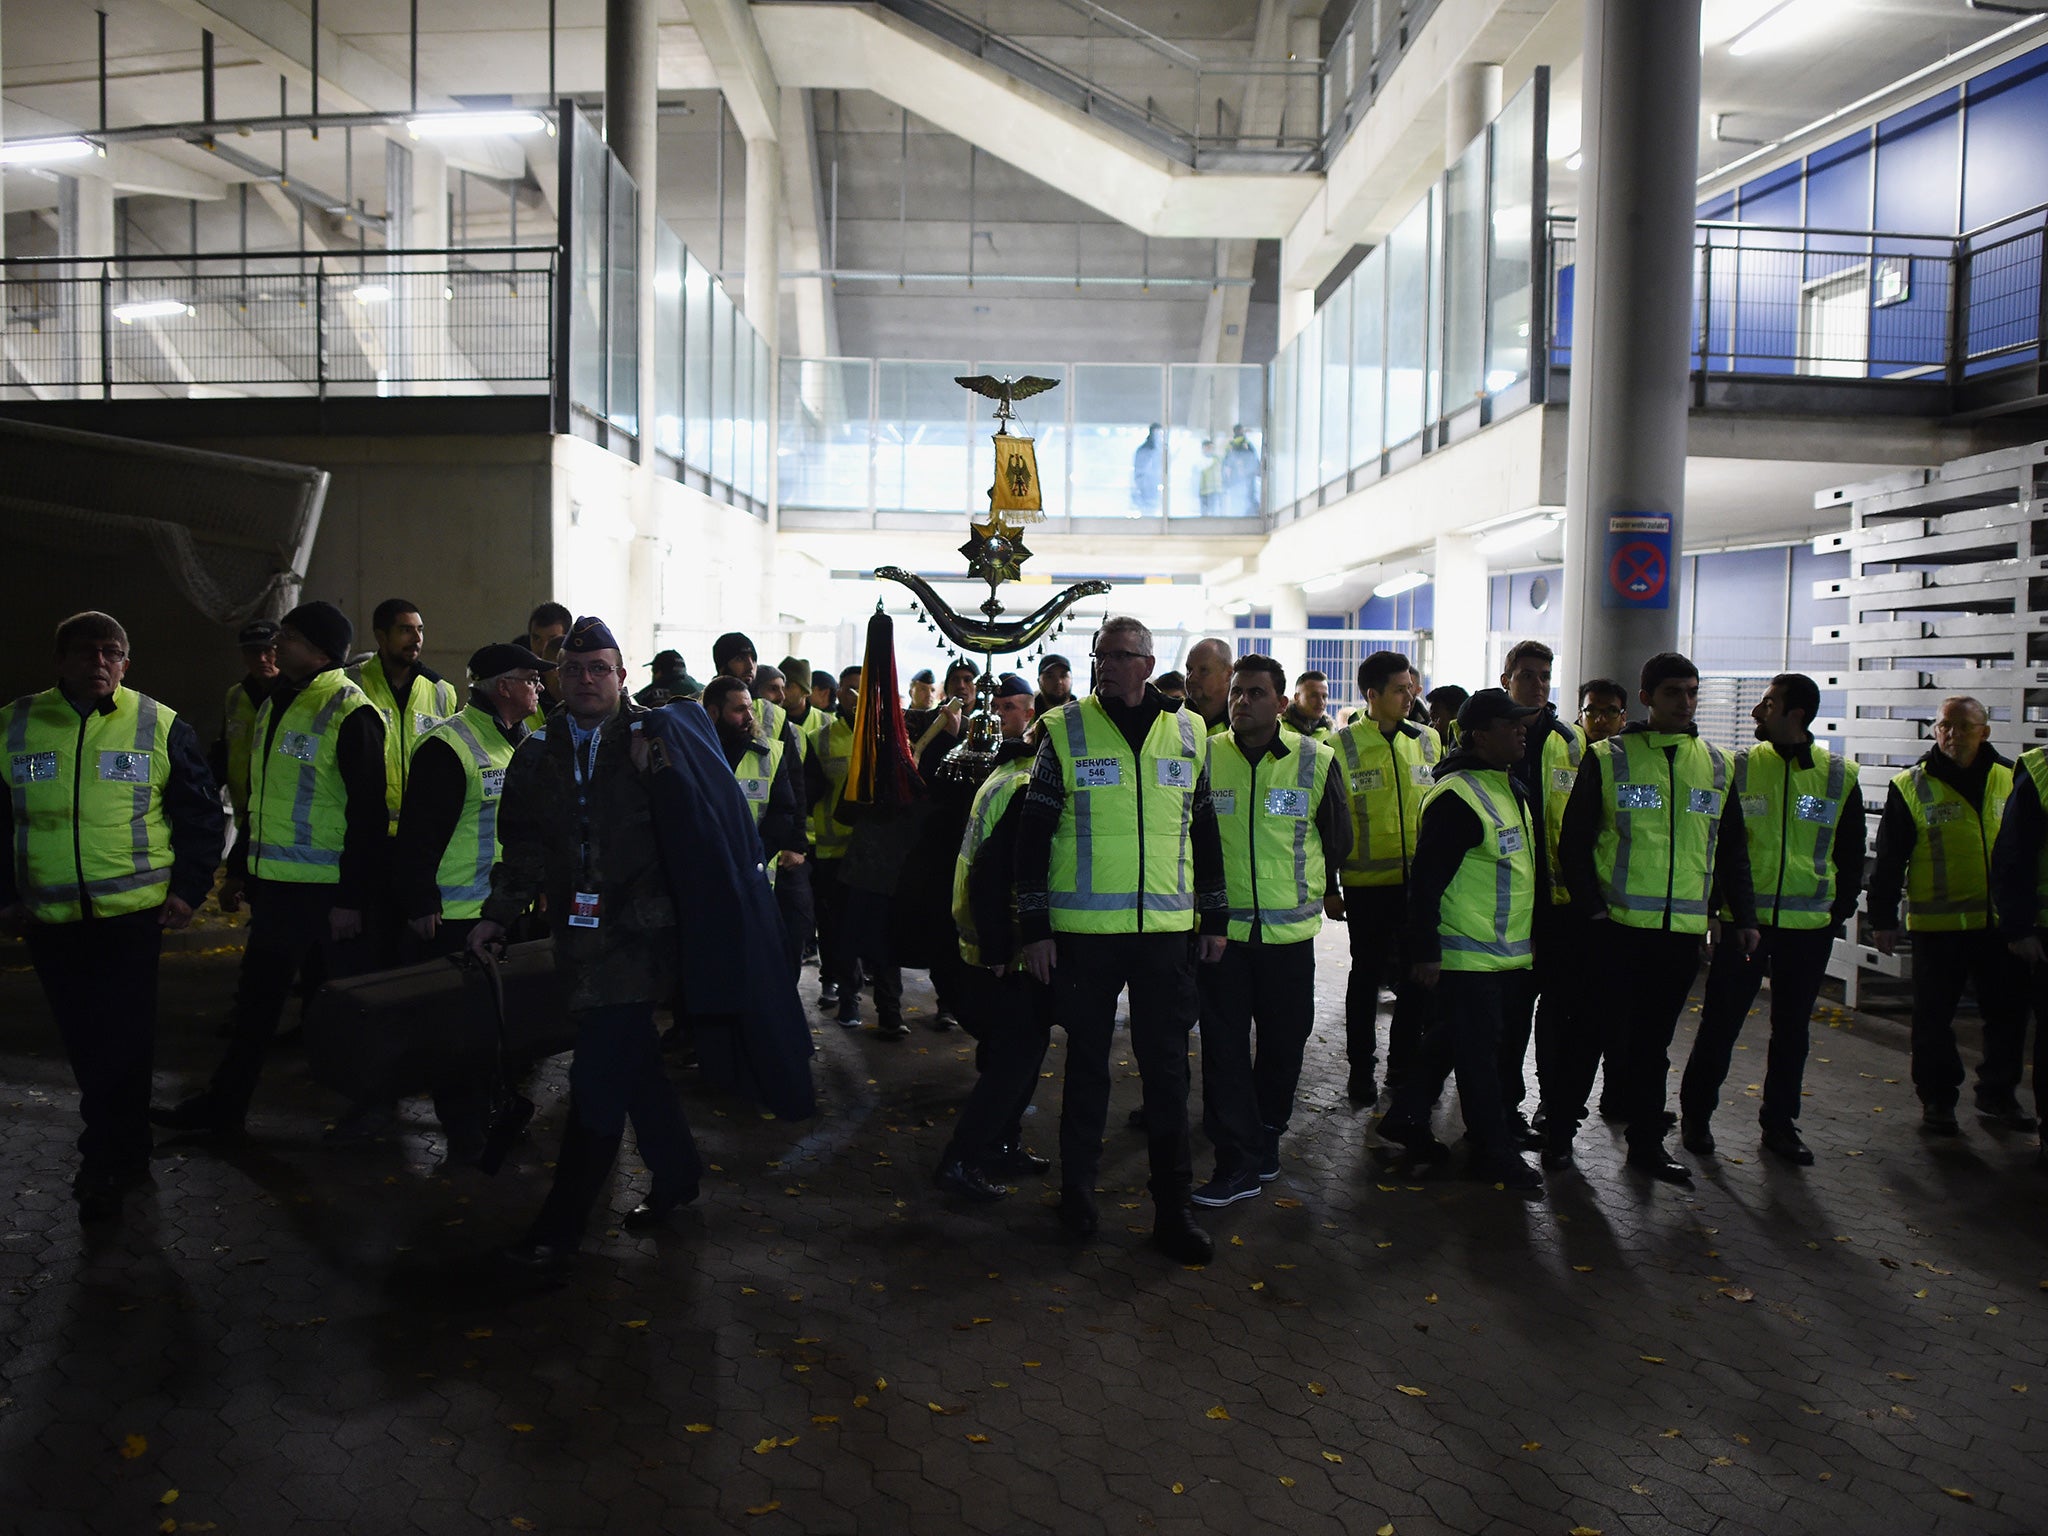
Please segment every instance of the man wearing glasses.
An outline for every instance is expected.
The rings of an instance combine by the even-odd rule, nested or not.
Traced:
[[[147,1180],[151,1141],[147,1118],[157,1009],[157,981],[163,930],[185,928],[210,889],[225,826],[218,794],[191,727],[166,706],[123,686],[129,655],[126,632],[109,614],[88,611],[65,620],[56,633],[56,686],[0,708],[0,734],[6,741],[9,791],[4,829],[15,856],[0,865],[0,926],[26,933],[28,948],[78,1082],[83,1130],[74,1192],[82,1220],[110,1218],[128,1189]]]
[[[1210,1237],[1194,1222],[1187,1102],[1189,1033],[1197,1011],[1194,963],[1222,957],[1229,918],[1221,844],[1207,777],[1207,732],[1195,711],[1168,701],[1147,683],[1156,663],[1151,632],[1133,617],[1110,618],[1095,638],[1095,693],[1046,715],[1016,836],[1016,883],[1022,966],[1052,993],[1069,1041],[1061,1129],[1062,1221],[1076,1238],[1092,1238],[1100,1225],[1093,1196],[1110,1092],[1110,1055],[1118,995],[1129,987],[1131,1044],[1143,1081],[1157,1247],[1184,1263],[1205,1263],[1214,1251]]]
[[[541,675],[556,667],[520,645],[504,643],[485,646],[469,657],[470,695],[464,709],[430,727],[414,744],[393,850],[394,890],[416,954],[459,953],[481,915],[499,849],[497,818],[507,769],[517,746],[530,734],[527,719],[539,697]],[[436,1089],[436,1108],[447,1134],[449,1160],[472,1163],[484,1152],[486,1105],[481,1084]]]
[[[1578,723],[1584,734],[1588,746],[1618,734],[1627,723],[1627,692],[1620,683],[1606,678],[1589,679],[1580,685]]]

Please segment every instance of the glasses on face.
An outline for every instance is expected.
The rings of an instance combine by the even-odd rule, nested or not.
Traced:
[[[111,662],[125,661],[130,653],[121,645],[111,643],[98,645],[86,643],[70,646],[71,654],[81,657],[94,657]]]
[[[607,663],[598,663],[584,664],[571,662],[563,664],[559,670],[559,675],[567,680],[600,679],[613,674],[618,669]]]
[[[1620,706],[1588,706],[1581,710],[1581,718],[1621,718],[1625,712]]]
[[[1148,653],[1141,653],[1125,649],[1094,650],[1091,654],[1096,661],[1114,664],[1152,659]]]
[[[506,674],[502,680],[516,687],[539,689],[541,679],[536,675]]]

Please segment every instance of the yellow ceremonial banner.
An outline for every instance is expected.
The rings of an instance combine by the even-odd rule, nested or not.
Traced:
[[[991,495],[991,511],[998,514],[1013,514],[1011,521],[1019,523],[1042,520],[1042,494],[1035,458],[1034,442],[1030,438],[999,433],[992,439],[995,450],[995,472]]]

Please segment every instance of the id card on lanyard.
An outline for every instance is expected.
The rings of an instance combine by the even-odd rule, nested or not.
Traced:
[[[578,884],[594,888],[597,883],[593,864],[589,796],[595,774],[595,760],[601,736],[601,726],[586,735],[576,731],[572,722],[570,749],[578,809],[579,851]],[[571,928],[598,929],[602,922],[601,893],[594,889],[578,889],[572,895],[567,921]]]

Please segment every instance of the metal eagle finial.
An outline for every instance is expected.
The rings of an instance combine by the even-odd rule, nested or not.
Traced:
[[[997,419],[1006,422],[1014,417],[1014,403],[1058,387],[1060,380],[1032,376],[1008,379],[985,374],[974,376],[956,376],[955,382],[970,391],[998,402]]]

